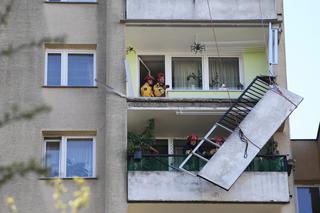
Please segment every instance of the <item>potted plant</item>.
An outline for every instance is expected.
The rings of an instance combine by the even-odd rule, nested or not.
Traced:
[[[198,74],[192,73],[186,77],[187,79],[188,84],[192,86],[190,87],[193,89],[199,88],[201,87],[202,79],[201,73],[198,69]]]
[[[128,144],[128,153],[134,155],[134,160],[138,160],[142,158],[142,153],[148,151],[149,151],[150,147],[154,144],[155,140],[154,134],[154,130],[155,124],[154,119],[150,119],[147,126],[144,131],[140,134],[139,134],[132,132],[128,132],[127,136]]]

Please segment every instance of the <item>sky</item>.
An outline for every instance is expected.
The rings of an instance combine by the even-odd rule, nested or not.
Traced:
[[[290,139],[315,139],[317,135],[320,119],[320,26],[320,0],[284,0],[284,17],[285,29],[286,61],[287,71],[288,89],[304,98],[303,102],[298,107],[292,114],[290,117]]]

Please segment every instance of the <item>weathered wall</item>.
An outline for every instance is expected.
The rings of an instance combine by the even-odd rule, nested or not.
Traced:
[[[230,190],[226,191],[200,178],[194,177],[181,172],[143,172],[137,171],[128,173],[128,201],[196,201],[229,202],[289,202],[288,185],[288,178],[286,172],[247,172],[243,173]]]
[[[40,115],[30,121],[20,121],[1,128],[0,127],[1,165],[15,161],[25,161],[31,158],[41,160],[43,148],[43,137],[41,133],[44,130],[93,130],[97,131],[96,143],[97,147],[97,179],[87,180],[92,192],[90,206],[85,212],[108,212],[127,213],[126,194],[126,160],[124,156],[126,148],[126,102],[120,98],[107,94],[103,87],[91,88],[43,88],[45,61],[45,52],[43,47],[25,49],[9,57],[0,57],[0,118],[14,103],[24,110],[46,103],[52,108],[51,112]],[[97,4],[72,4],[46,3],[42,0],[22,0],[16,1],[7,23],[0,35],[0,48],[4,48],[10,43],[14,46],[43,38],[45,36],[53,37],[62,35],[66,36],[65,43],[70,44],[97,44],[97,78],[110,84],[119,90],[123,91],[125,86],[124,79],[123,53],[124,49],[123,26],[118,23],[124,13],[123,2],[115,0],[101,1]],[[11,195],[15,197],[19,209],[24,212],[55,212],[52,197],[52,189],[46,185],[44,180],[39,180],[34,175],[23,178],[18,178],[13,183],[6,186],[0,191],[0,200],[3,200],[5,195]],[[0,205],[0,212],[7,212],[5,205]],[[2,10],[7,1],[1,1],[0,8]],[[71,181],[66,181],[67,186],[73,188]]]
[[[141,0],[127,0],[127,19],[166,19],[189,20],[210,20],[210,17],[207,2],[206,0]],[[236,20],[261,19],[262,16],[265,19],[274,19],[277,17],[275,5],[275,1],[273,0],[262,1],[258,0],[231,0],[227,1],[221,0],[216,1],[210,0],[211,14],[212,12],[213,19],[222,20]]]

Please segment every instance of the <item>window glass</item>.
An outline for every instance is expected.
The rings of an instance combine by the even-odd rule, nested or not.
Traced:
[[[47,142],[46,145],[46,153],[45,162],[46,168],[48,168],[50,170],[49,177],[55,177],[59,176],[59,170],[60,146],[60,142]]]
[[[237,58],[209,58],[209,85],[211,89],[224,88],[242,89],[242,85],[240,84],[239,75],[239,59]]]
[[[50,53],[49,55],[48,53],[47,72],[47,85],[52,86],[57,86],[61,85],[61,54]]]
[[[93,66],[93,54],[69,54],[68,57],[68,85],[71,86],[93,86],[93,73],[94,75]]]
[[[320,199],[319,188],[317,187],[298,187],[298,203],[299,213],[316,213],[320,212]]]
[[[67,142],[67,177],[77,176],[82,177],[88,177],[93,176],[93,143],[92,139],[68,139]]]
[[[173,57],[172,60],[172,79],[173,89],[184,89],[189,90],[198,89],[202,89],[202,69],[201,58],[199,57]]]
[[[168,140],[164,139],[157,139],[155,143],[154,143],[152,147],[156,149],[158,152],[158,154],[168,154]]]

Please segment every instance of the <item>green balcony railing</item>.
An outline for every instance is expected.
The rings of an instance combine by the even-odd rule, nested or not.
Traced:
[[[128,171],[178,171],[179,166],[186,157],[188,155],[160,155],[162,154],[157,155],[145,154],[142,158],[138,160],[134,159],[133,155],[128,155]],[[256,171],[279,172],[287,172],[288,170],[287,159],[285,155],[278,155],[274,156],[258,156],[254,158],[254,159],[247,168],[246,171]],[[198,171],[204,166],[206,162],[198,158],[194,157],[189,160],[189,162],[183,167],[190,171]]]

